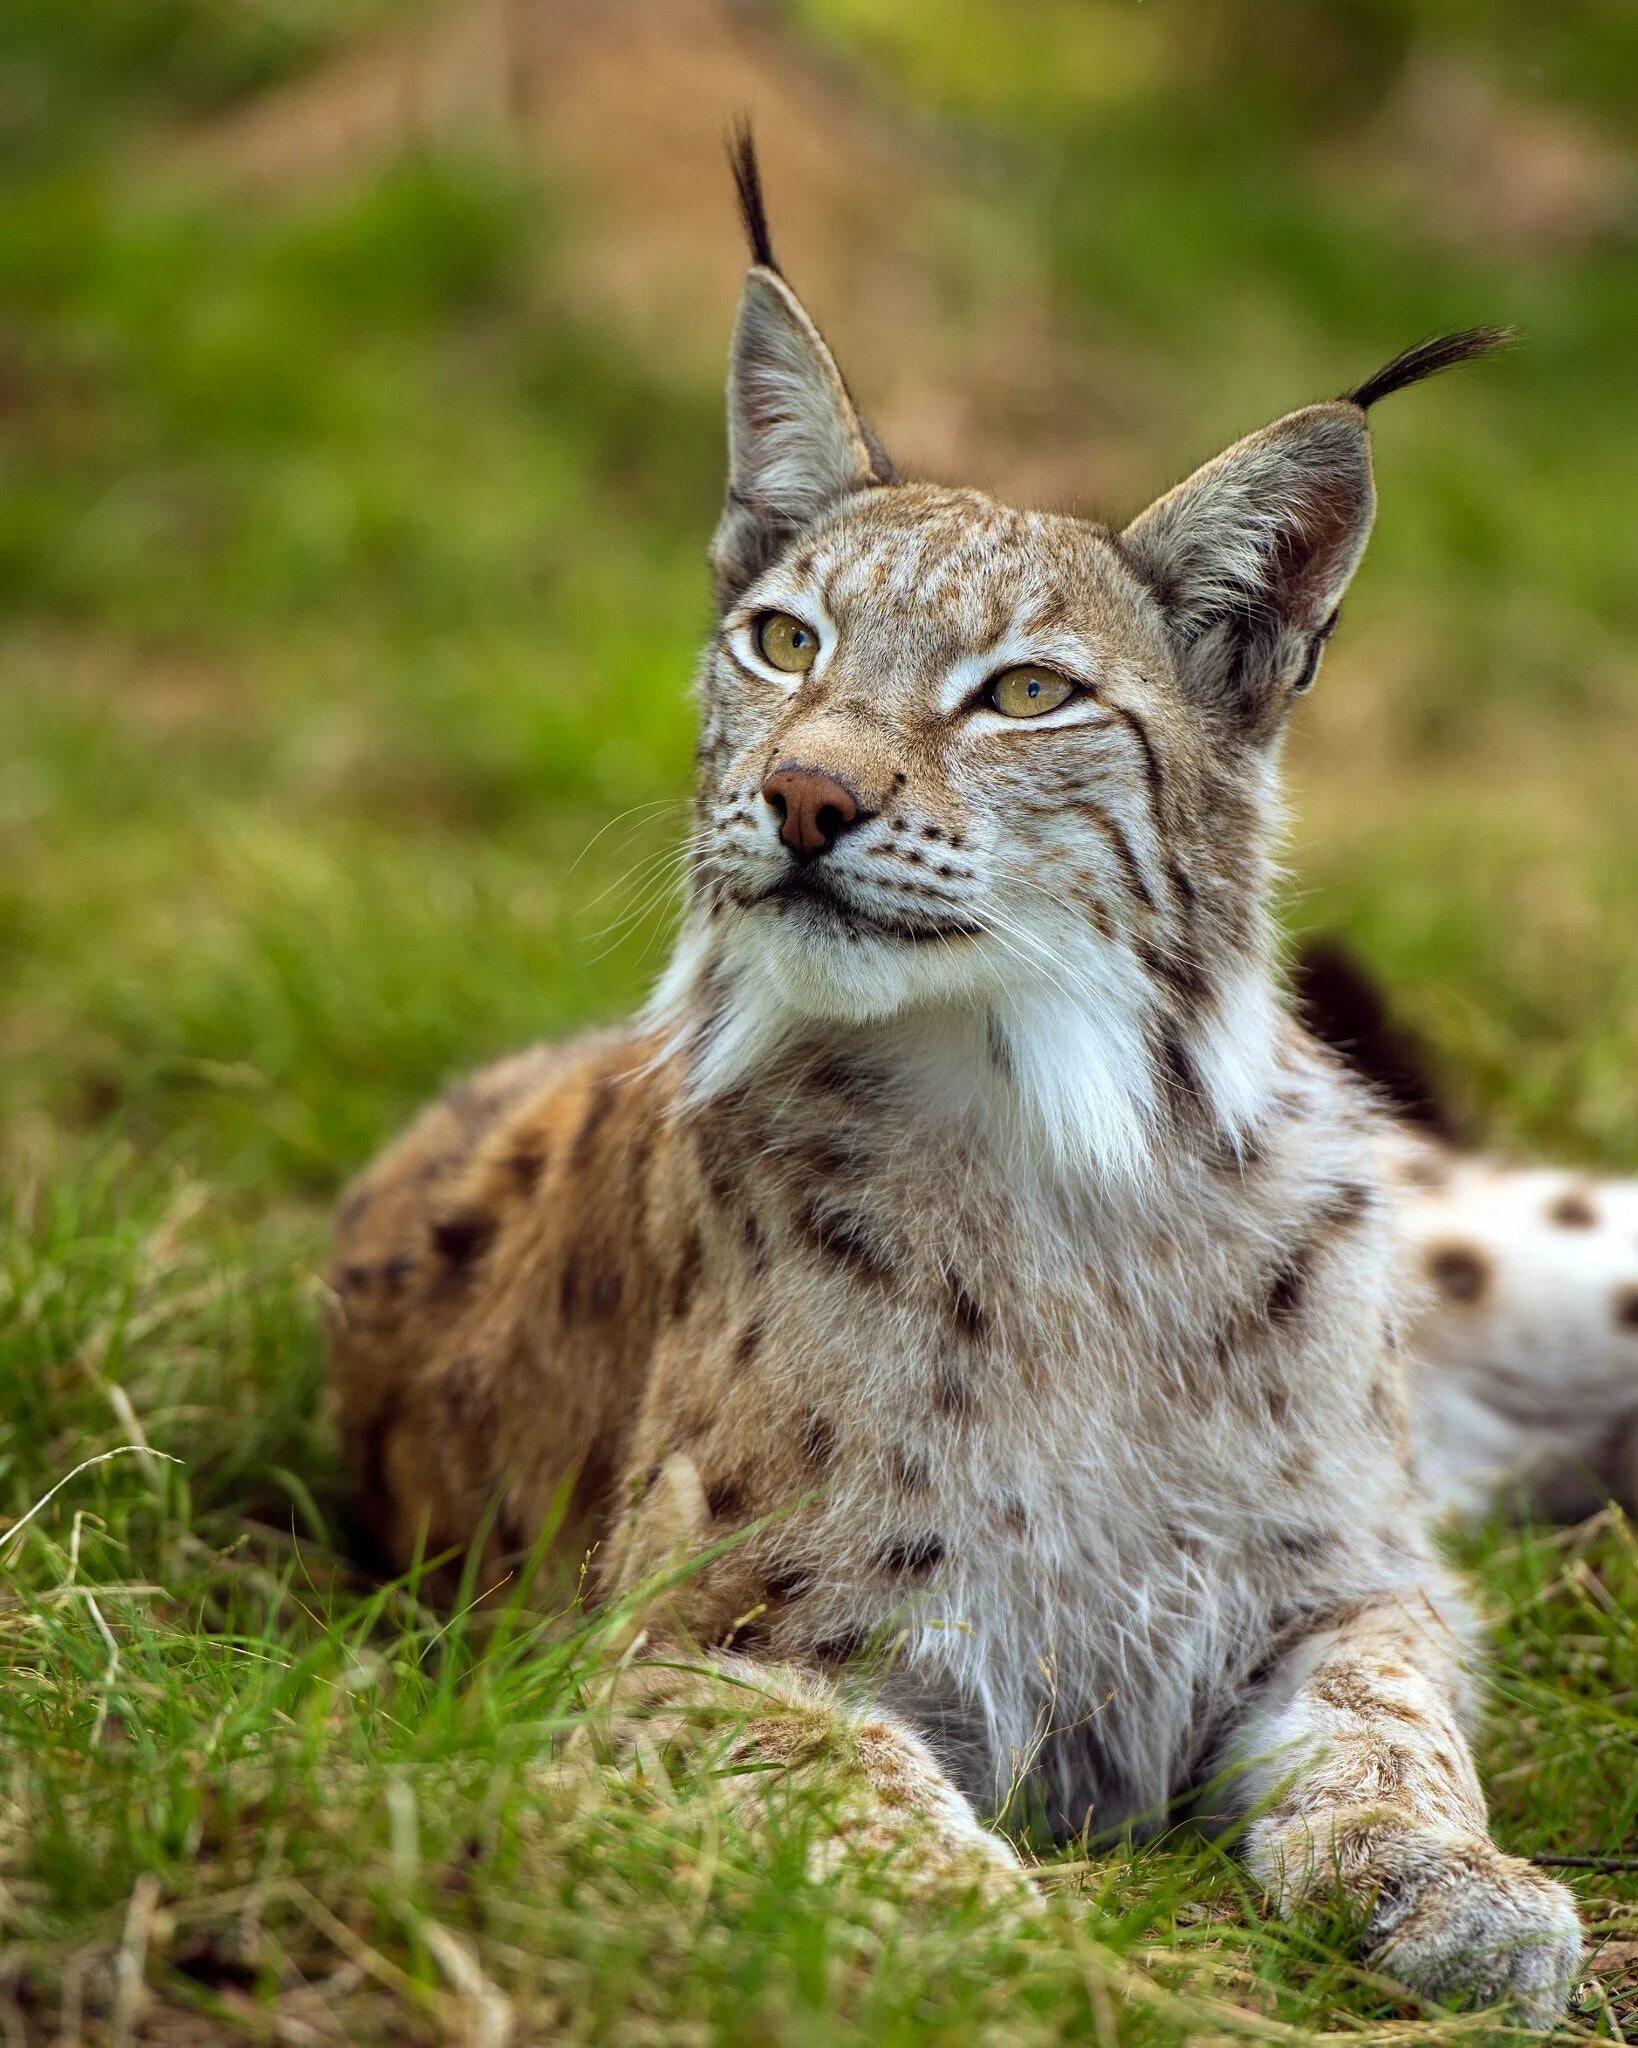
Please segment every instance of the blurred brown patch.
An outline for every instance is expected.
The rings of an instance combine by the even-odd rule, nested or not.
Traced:
[[[1352,150],[1343,174],[1351,180],[1364,176],[1415,216],[1420,231],[1501,257],[1548,254],[1638,233],[1638,167],[1631,153],[1575,112],[1511,98],[1484,71],[1444,51],[1426,48],[1413,56],[1364,161]]]
[[[322,182],[365,169],[410,145],[483,134],[524,149],[571,199],[569,288],[658,361],[716,374],[744,261],[722,146],[729,123],[744,112],[755,121],[779,255],[829,334],[893,456],[912,473],[974,477],[1005,496],[1091,510],[1139,502],[1151,483],[1114,362],[1098,362],[1053,306],[1040,253],[991,202],[972,150],[815,48],[764,6],[709,0],[457,0],[401,32],[367,42],[206,134],[192,152],[213,174],[254,186]]]

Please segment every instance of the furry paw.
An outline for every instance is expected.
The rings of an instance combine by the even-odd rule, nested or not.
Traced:
[[[1429,1828],[1378,1835],[1349,1889],[1370,1905],[1364,1948],[1371,1965],[1434,2001],[1506,2006],[1521,2024],[1546,2031],[1564,2013],[1582,1954],[1581,1933],[1571,1893],[1521,1860],[1501,1853],[1486,1837]]]
[[[867,1870],[879,1871],[892,1891],[906,1901],[937,1909],[957,1906],[974,1899],[1007,1924],[1020,1924],[1044,1911],[1044,1902],[1024,1863],[1005,1839],[980,1828],[953,1833],[895,1815],[858,1813],[815,1842],[809,1856],[809,1874],[817,1880]]]
[[[976,1896],[1010,1921],[1042,1911],[1043,1901],[1026,1867],[1009,1841],[984,1826],[974,1809],[939,1769],[919,1737],[897,1724],[872,1720],[853,1730],[855,1772],[839,1803],[832,1832],[816,1853],[816,1868],[837,1869],[852,1861],[890,1866],[893,1884],[909,1897],[937,1905]]]

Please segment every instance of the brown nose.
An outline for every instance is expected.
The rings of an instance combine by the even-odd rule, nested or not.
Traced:
[[[809,860],[828,850],[845,830],[873,816],[846,785],[827,773],[786,762],[768,775],[762,786],[762,795],[780,818],[780,838],[799,860]]]

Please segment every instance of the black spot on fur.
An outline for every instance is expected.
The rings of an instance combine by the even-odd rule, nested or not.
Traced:
[[[760,1311],[751,1316],[741,1330],[735,1342],[733,1357],[735,1368],[742,1369],[748,1367],[754,1359],[761,1343],[763,1331],[763,1317]]]
[[[889,1472],[896,1486],[905,1492],[924,1492],[932,1484],[932,1474],[927,1461],[902,1445],[895,1445],[888,1455]]]
[[[944,1559],[946,1552],[942,1539],[935,1534],[927,1533],[900,1543],[888,1546],[880,1556],[883,1569],[896,1574],[922,1576],[932,1571]]]
[[[953,1420],[964,1420],[970,1416],[976,1404],[971,1387],[966,1377],[954,1362],[948,1360],[941,1362],[935,1373],[933,1392],[934,1404],[939,1413]]]
[[[833,1423],[818,1410],[810,1410],[805,1417],[801,1438],[804,1457],[810,1466],[821,1469],[830,1463],[836,1452],[836,1432]]]
[[[1599,1220],[1597,1211],[1585,1190],[1571,1189],[1560,1195],[1550,1206],[1548,1211],[1549,1221],[1559,1227],[1574,1229],[1595,1229]]]
[[[859,1659],[867,1649],[870,1640],[869,1632],[862,1628],[851,1628],[813,1642],[810,1653],[821,1666],[836,1667],[847,1665]]]
[[[1321,1219],[1323,1226],[1332,1231],[1338,1231],[1350,1227],[1364,1218],[1374,1206],[1372,1191],[1364,1184],[1349,1182],[1339,1185],[1324,1206]]]
[[[868,1102],[874,1099],[881,1087],[880,1075],[871,1068],[840,1055],[831,1055],[817,1061],[809,1068],[807,1078],[814,1088],[851,1102]]]
[[[1474,1304],[1485,1294],[1490,1278],[1490,1263],[1477,1248],[1462,1244],[1445,1244],[1430,1248],[1426,1256],[1426,1270],[1431,1281],[1446,1299],[1465,1304]]]
[[[431,1234],[433,1248],[446,1263],[451,1275],[465,1274],[486,1253],[494,1238],[497,1226],[495,1218],[478,1211],[466,1211],[434,1224]]]
[[[799,1211],[798,1222],[805,1237],[815,1248],[859,1278],[882,1284],[891,1278],[891,1270],[864,1220],[858,1214],[811,1200]]]
[[[1135,948],[1143,965],[1155,979],[1166,984],[1176,998],[1179,1006],[1191,1019],[1198,1018],[1214,1000],[1213,985],[1189,944],[1176,945],[1167,950],[1147,941],[1140,941]],[[1193,1092],[1199,1093],[1197,1084]]]
[[[600,1132],[607,1121],[618,1098],[618,1084],[616,1076],[602,1073],[591,1084],[585,1109],[571,1149],[569,1162],[572,1170],[582,1173],[591,1162]]]
[[[705,1500],[708,1511],[714,1520],[724,1520],[738,1516],[743,1512],[745,1503],[744,1487],[734,1480],[720,1480],[705,1489]]]
[[[509,1156],[506,1162],[507,1169],[520,1190],[526,1193],[532,1191],[538,1183],[545,1166],[545,1154],[541,1150],[520,1148]]]
[[[957,1328],[963,1336],[974,1342],[982,1341],[988,1334],[989,1319],[985,1311],[962,1280],[952,1275],[948,1283],[951,1314]]]
[[[735,1158],[730,1134],[719,1119],[702,1119],[694,1129],[694,1146],[700,1173],[712,1200],[719,1209],[732,1216],[740,1215],[739,1187],[735,1172]]]
[[[1272,1323],[1281,1324],[1291,1321],[1301,1308],[1308,1281],[1308,1268],[1312,1253],[1310,1246],[1301,1246],[1292,1252],[1277,1268],[1270,1282],[1265,1307],[1266,1318]]]
[[[691,1310],[701,1273],[703,1258],[703,1248],[699,1232],[693,1229],[685,1239],[672,1280],[668,1306],[671,1317],[675,1320],[684,1320]]]
[[[992,1068],[1001,1079],[1010,1085],[1016,1079],[1009,1041],[996,1015],[988,1013],[986,1017],[986,1040],[987,1054]]]
[[[1371,1190],[1356,1182],[1339,1185],[1327,1199],[1310,1234],[1290,1250],[1272,1275],[1265,1304],[1266,1320],[1277,1325],[1289,1322],[1302,1310],[1314,1266],[1333,1236],[1359,1222],[1372,1208]]]
[[[1182,1125],[1206,1123],[1216,1128],[1209,1101],[1193,1060],[1176,1025],[1169,1022],[1158,1032],[1157,1050],[1166,1102],[1174,1123]],[[1223,1150],[1223,1142],[1219,1139],[1216,1149]]]

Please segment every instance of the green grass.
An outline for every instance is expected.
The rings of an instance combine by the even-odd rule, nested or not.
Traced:
[[[340,30],[317,8],[86,5],[15,9],[0,42],[0,1159],[0,2024],[9,2040],[391,2041],[514,2041],[1161,2041],[1392,2030],[1407,2009],[1345,1959],[1345,1928],[1271,1925],[1224,1851],[1186,1838],[1058,1870],[1042,1925],[1017,1935],[969,1911],[905,1912],[890,1868],[813,1883],[804,1862],[823,1804],[786,1803],[756,1837],[724,1820],[701,1763],[637,1785],[555,1765],[588,1749],[623,1618],[556,1608],[451,1618],[352,1563],[346,1489],[323,1413],[318,1274],[335,1187],[428,1091],[491,1052],[625,1009],[662,958],[718,469],[717,397],[592,324],[567,287],[566,226],[516,163],[426,152],[332,192],[232,200],[145,175],[159,135],[300,70]],[[1632,244],[1611,233],[1517,254],[1450,240],[1376,188],[1371,134],[1407,56],[1431,43],[1580,119],[1621,123],[1622,12],[1367,5],[1286,20],[1274,65],[1252,14],[1031,5],[1025,33],[992,8],[951,37],[933,9],[807,0],[801,12],[847,62],[1005,152],[1018,222],[1040,241],[1062,317],[1099,351],[1167,473],[1449,319],[1518,317],[1529,348],[1383,413],[1381,534],[1294,750],[1293,922],[1346,928],[1439,1039],[1476,1119],[1500,1140],[1621,1167],[1638,1165],[1630,479],[1638,470]],[[1638,1549],[1613,1515],[1576,1532],[1493,1531],[1464,1545],[1496,1622],[1496,1685],[1483,1748],[1501,1838],[1524,1853],[1611,1852],[1638,1840]],[[1638,1884],[1596,1872],[1574,1880],[1608,1968],[1578,2026],[1631,2037]]]

